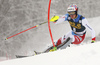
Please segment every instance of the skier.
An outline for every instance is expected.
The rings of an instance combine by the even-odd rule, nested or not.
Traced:
[[[72,31],[69,32],[65,35],[59,39],[58,40],[56,43],[57,48],[63,46],[64,44],[68,44],[69,46],[70,43],[75,44],[79,44],[84,40],[86,33],[86,29],[89,29],[91,31],[92,35],[92,39],[91,43],[94,43],[96,38],[95,36],[95,32],[91,26],[89,24],[86,18],[81,15],[78,14],[78,8],[76,4],[74,4],[70,5],[67,9],[67,12],[69,12],[62,17],[58,19],[57,17],[57,20],[55,16],[51,18],[54,18],[50,21],[52,21],[56,24],[66,21],[68,21],[71,27]],[[52,51],[56,50],[56,48],[55,48],[50,51]],[[71,41],[68,43],[67,43],[70,39]]]

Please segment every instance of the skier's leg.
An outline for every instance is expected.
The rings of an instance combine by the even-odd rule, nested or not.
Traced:
[[[74,35],[74,39],[76,39],[71,43],[75,44],[79,44],[84,40],[85,36],[85,34],[81,36],[78,36]]]
[[[72,35],[72,31],[69,32],[65,35],[59,39],[57,40],[59,41],[55,42],[55,46],[58,48],[56,49],[60,48],[65,45],[67,46],[72,42],[74,41],[74,36]],[[44,52],[48,52],[54,48],[52,44],[47,47],[49,48],[46,48]]]
[[[72,31],[69,32],[65,35],[59,39],[58,40],[56,43],[57,48],[59,48],[63,46],[64,45],[65,47],[65,43],[67,47],[71,42],[75,41],[74,40],[74,36],[72,35]]]

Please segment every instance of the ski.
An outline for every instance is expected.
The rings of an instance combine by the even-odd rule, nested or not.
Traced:
[[[40,52],[34,51],[34,54],[29,56],[17,55],[16,54],[16,58],[21,58],[28,57],[40,54],[44,53],[53,52],[54,51],[53,48],[55,47],[51,46],[43,52]],[[69,39],[68,40],[64,42],[64,44],[57,46],[57,50],[58,49],[62,46],[65,45],[65,44]],[[67,46],[70,47],[70,45]]]
[[[16,55],[15,54],[16,58],[21,58],[33,56],[43,53],[45,52],[40,52],[34,51],[35,54],[28,56],[20,55]]]
[[[28,57],[30,56],[24,56],[20,55],[16,55],[15,54],[16,58],[21,58]]]

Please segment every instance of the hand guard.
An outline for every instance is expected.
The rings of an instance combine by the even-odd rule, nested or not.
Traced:
[[[59,16],[53,16],[50,21],[55,22],[59,19]]]

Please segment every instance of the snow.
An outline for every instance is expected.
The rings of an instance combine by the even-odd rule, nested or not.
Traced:
[[[100,64],[99,59],[100,61],[100,42],[95,42],[97,43],[93,43],[82,45],[77,46],[73,47],[69,47],[65,49],[61,50],[58,50],[53,52],[45,53],[38,55],[30,57],[23,58],[10,60],[0,62],[0,65],[99,65]]]

